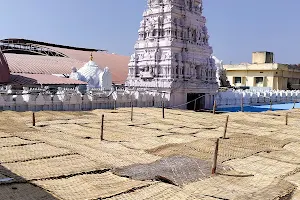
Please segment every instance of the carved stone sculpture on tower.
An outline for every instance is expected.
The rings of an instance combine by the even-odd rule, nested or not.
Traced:
[[[154,90],[167,93],[170,98],[170,104],[174,105],[187,102],[187,100],[191,94],[207,94],[203,107],[209,108],[212,97],[218,88],[216,76],[216,69],[214,59],[211,57],[213,52],[211,47],[208,42],[209,37],[206,26],[206,20],[202,13],[202,0],[189,0],[185,1],[181,0],[148,0],[148,8],[144,13],[142,22],[138,31],[139,36],[135,46],[135,51],[133,55],[139,55],[145,59],[137,61],[132,57],[128,66],[129,72],[127,80],[125,84],[128,88],[136,90]]]

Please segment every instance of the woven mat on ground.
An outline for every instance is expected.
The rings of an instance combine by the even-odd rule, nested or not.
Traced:
[[[24,184],[20,183],[22,184],[1,185],[0,186],[0,199],[3,200],[57,200],[59,199],[50,194],[46,191],[40,188],[30,184]]]
[[[291,175],[285,178],[285,180],[286,180],[298,186],[299,189],[300,187],[300,172],[297,173],[292,175]]]
[[[5,147],[15,146],[35,143],[39,141],[34,141],[26,140],[16,137],[7,137],[5,138],[0,138],[0,148]]]
[[[257,156],[268,158],[279,161],[292,164],[300,164],[300,155],[295,152],[284,150],[280,151],[264,152],[257,154]]]
[[[67,156],[56,157],[47,159],[43,159],[35,160],[19,163],[11,163],[3,164],[3,166],[15,173],[29,180],[36,179],[42,179],[54,177],[63,176],[79,173],[93,171],[102,169],[97,165],[97,163],[90,160],[80,155],[65,155]]]
[[[25,123],[25,121],[20,118],[17,113],[14,113],[15,116],[13,117],[7,117],[9,116],[1,117],[0,120],[0,124],[1,124],[0,128],[0,132],[4,132],[8,133],[22,131],[26,132],[24,131],[30,132],[35,131],[34,128],[30,127],[28,127]],[[3,114],[5,113],[1,113],[1,115]]]
[[[192,183],[184,187],[184,192],[196,195],[197,194],[201,195],[205,195],[213,197],[217,199],[248,199],[246,198],[238,198],[245,195],[247,197],[252,195],[258,197],[264,197],[255,199],[275,199],[279,196],[283,196],[289,193],[294,190],[295,186],[286,181],[263,176],[241,177],[227,176],[223,176],[219,175],[203,181]]]
[[[130,191],[136,188],[145,187],[149,185],[153,184],[153,182],[139,181],[132,180],[114,175],[109,172],[100,174],[96,174],[80,175],[65,179],[51,180],[37,181],[33,181],[33,183],[38,185],[54,194],[55,195],[65,200],[72,200],[93,199],[104,198],[109,197],[129,191]]]
[[[3,132],[0,132],[0,138],[3,138],[13,136],[9,133]]]
[[[0,155],[0,162],[4,162],[2,163],[9,162],[24,161],[30,159],[39,159],[39,158],[55,156],[69,153],[70,151],[66,149],[54,147],[47,144],[42,143],[38,143],[38,144],[27,145],[23,146],[7,147],[1,148]]]
[[[294,142],[290,143],[286,145],[285,145],[284,149],[288,150],[289,151],[296,152],[294,153],[299,153],[300,151],[300,142]]]
[[[184,193],[181,188],[176,186],[164,183],[156,183],[154,184],[149,186],[132,192],[118,195],[108,199],[111,200],[148,200],[152,199],[159,200],[200,200],[198,199],[205,200],[211,200],[212,198],[210,199],[206,197],[201,195],[199,196],[194,196],[194,197],[190,194]]]
[[[275,180],[273,183],[268,186],[258,191],[245,195],[238,196],[233,200],[239,200],[243,199],[254,200],[261,199],[265,200],[284,199],[282,198],[290,199],[287,197],[291,197],[296,188],[296,186],[286,181],[282,180]]]
[[[296,169],[300,165],[291,164],[271,159],[258,156],[252,156],[242,159],[237,159],[225,162],[223,164],[230,166],[234,169],[238,171],[239,171],[256,175],[262,174],[265,175],[272,177],[279,177],[288,173]]]
[[[51,130],[42,132],[37,132],[36,134],[32,135],[26,133],[22,133],[23,137],[30,138],[46,142],[46,143],[59,148],[65,148],[77,153],[96,162],[103,168],[121,167],[137,163],[149,163],[154,161],[160,158],[160,157],[145,152],[140,150],[134,150],[126,147],[119,143],[95,140],[88,140],[64,134],[64,133],[49,131]]]
[[[293,192],[295,193],[292,194],[292,198],[290,200],[299,200],[300,198],[300,190],[299,189]],[[288,200],[290,199],[282,199],[284,200]]]
[[[219,152],[218,161],[221,162],[228,160],[250,156],[259,152],[264,151],[281,150],[283,145],[285,144],[285,141],[281,141],[273,140],[269,138],[260,136],[249,135],[239,134],[234,134],[228,139],[222,140],[221,138],[219,145]],[[205,160],[211,160],[213,156],[214,148],[215,144],[215,140],[211,139],[207,139],[203,138],[203,139],[187,143],[179,144],[171,144],[162,146],[154,149],[148,150],[149,153],[153,153],[154,155],[165,156],[180,155],[184,155],[199,158]]]
[[[183,156],[176,156],[172,157],[163,158],[153,163],[149,164],[138,164],[117,169],[116,168],[113,172],[117,175],[125,177],[129,177],[136,180],[157,180],[169,183],[180,186],[210,177],[212,164],[211,162],[200,160],[195,158],[191,158]],[[218,170],[228,170],[230,169],[223,166],[218,166]]]

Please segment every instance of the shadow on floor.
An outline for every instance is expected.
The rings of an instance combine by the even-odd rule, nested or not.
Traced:
[[[7,200],[58,200],[54,196],[49,193],[41,188],[30,183],[25,179],[13,173],[9,170],[1,165],[0,166],[0,199]]]

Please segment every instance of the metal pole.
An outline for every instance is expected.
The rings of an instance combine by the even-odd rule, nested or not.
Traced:
[[[131,99],[131,121],[133,121],[133,103]]]
[[[35,112],[33,112],[32,115],[32,121],[34,127],[36,122],[35,117]]]
[[[104,126],[104,114],[102,114],[101,128],[101,134],[100,138],[101,142],[103,139],[104,141],[103,136],[104,132],[103,134],[104,130],[103,132]]]
[[[162,103],[162,110],[163,120],[165,117],[165,109],[164,100]]]
[[[296,101],[295,99],[294,102],[293,109],[295,109]]]
[[[285,122],[286,120],[286,125],[288,125],[288,113],[286,113],[286,119]]]
[[[217,164],[218,151],[219,147],[219,137],[215,143],[215,148],[213,160],[212,173],[213,174],[217,173],[216,172]]]
[[[243,95],[241,98],[241,112],[244,112],[244,106],[243,99]]]
[[[216,100],[214,101],[213,110],[213,114],[215,114],[216,110]]]
[[[228,127],[229,115],[227,115],[225,125],[223,137],[223,139],[226,139],[227,127]]]

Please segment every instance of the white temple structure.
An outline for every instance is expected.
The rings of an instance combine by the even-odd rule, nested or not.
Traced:
[[[130,89],[135,90],[149,90],[164,93],[171,106],[175,106],[181,104],[191,101],[201,96],[206,96],[199,99],[197,108],[208,108],[212,106],[213,96],[217,91],[218,85],[216,78],[216,67],[212,56],[213,51],[208,42],[209,37],[206,26],[206,19],[202,14],[202,0],[148,0],[148,8],[143,15],[143,19],[140,24],[139,37],[135,45],[135,51],[131,58],[129,65],[129,74],[125,85]],[[184,104],[182,108],[188,108]]]
[[[112,76],[110,72],[108,67],[105,67],[103,71],[93,60],[93,57],[91,53],[90,61],[83,66],[83,67],[78,70],[75,68],[72,69],[72,73],[70,74],[70,78],[86,82],[87,84],[87,90],[92,89],[99,88],[102,90],[111,90],[112,86]]]

